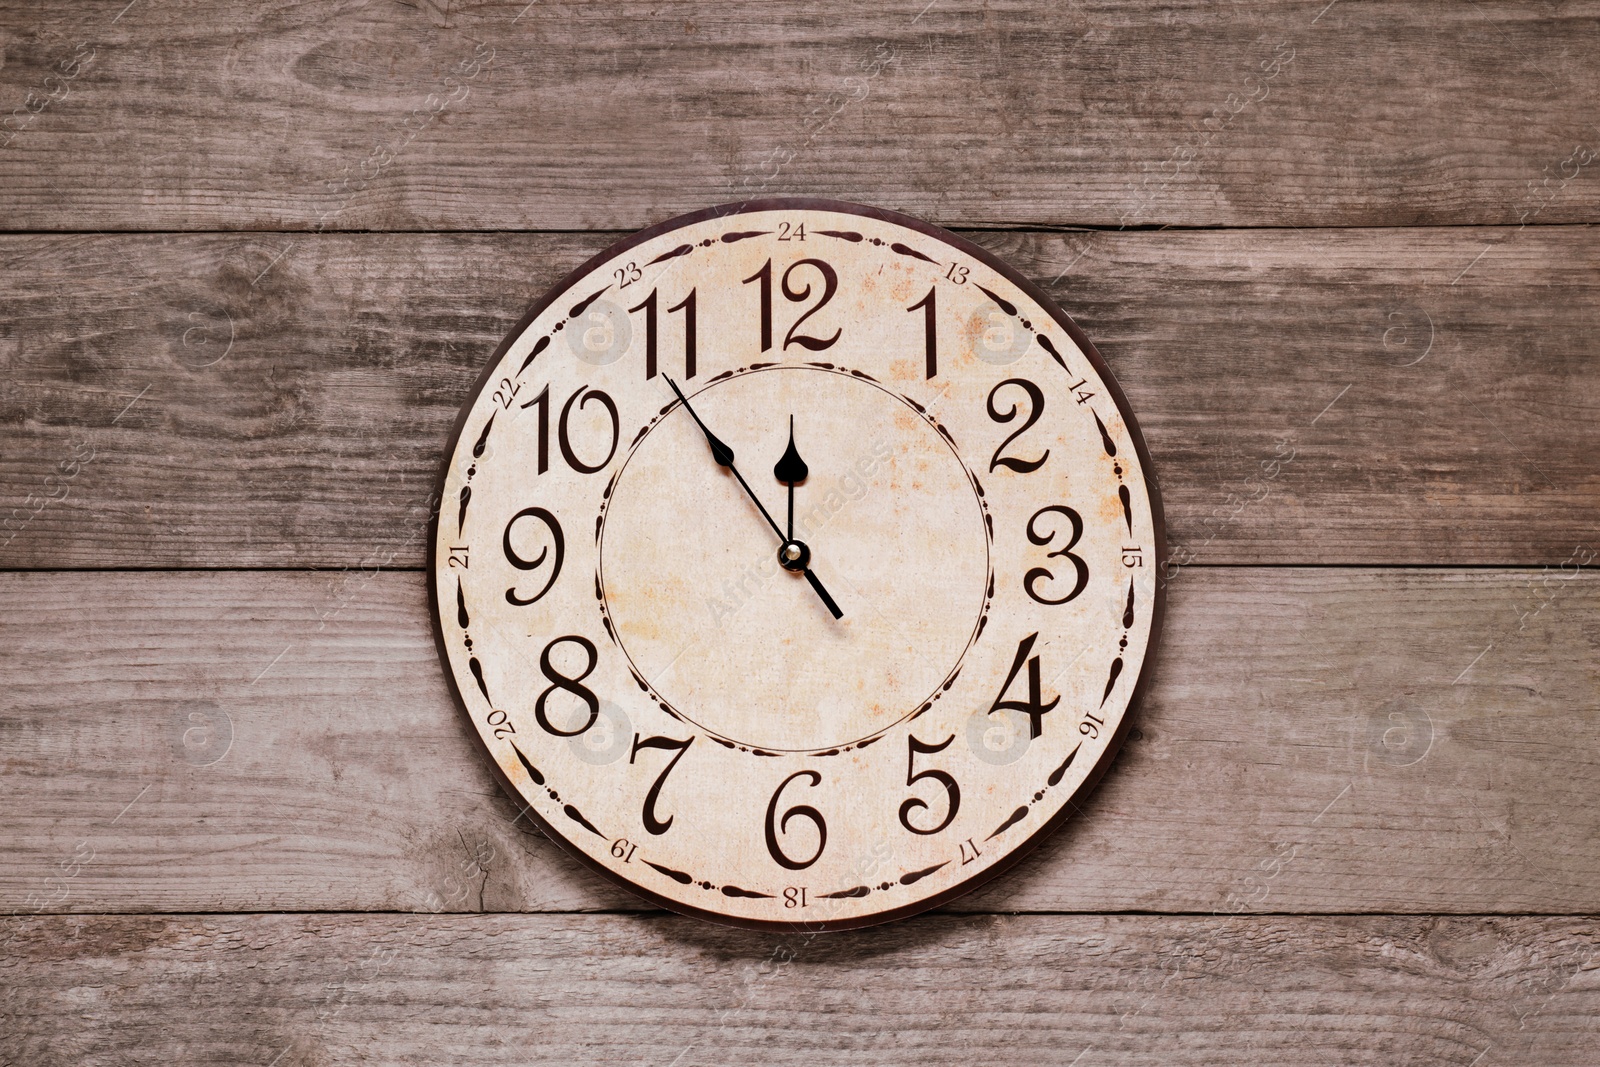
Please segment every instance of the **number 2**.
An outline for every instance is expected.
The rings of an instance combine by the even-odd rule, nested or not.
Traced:
[[[1031,381],[1019,378],[1010,378],[1000,382],[990,392],[987,402],[987,412],[992,421],[1004,424],[1012,421],[1019,415],[1019,406],[1015,404],[1004,412],[996,408],[995,399],[999,391],[1006,386],[1013,385],[1020,387],[1027,395],[1029,406],[1025,420],[1019,428],[1002,441],[995,451],[989,468],[991,472],[1001,466],[1019,473],[1029,473],[1040,468],[1049,457],[1049,449],[1033,461],[1000,455],[1009,444],[1024,433],[1038,421],[1042,414],[1044,406],[1044,396],[1039,387]]]
[[[819,259],[808,258],[797,261],[784,272],[781,283],[783,294],[789,300],[797,303],[806,300],[811,295],[811,287],[808,282],[803,289],[795,290],[790,287],[790,276],[800,267],[809,265],[817,269],[823,278],[824,290],[819,300],[797,320],[785,335],[784,348],[796,343],[811,351],[822,351],[834,345],[842,334],[842,329],[836,330],[832,337],[824,339],[797,333],[801,325],[809,318],[829,303],[836,291],[838,283],[837,274],[831,266]]]

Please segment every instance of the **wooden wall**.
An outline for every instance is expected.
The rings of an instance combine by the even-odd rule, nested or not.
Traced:
[[[1595,1064],[1600,1025],[1600,383],[1595,348],[1600,321],[1600,4],[1345,0],[824,3],[86,0],[45,6],[11,1],[0,13],[0,711],[0,1064],[977,1064]],[[590,875],[516,817],[447,696],[432,644],[421,573],[430,490],[450,424],[489,351],[547,285],[625,231],[715,203],[779,193],[833,196],[903,210],[968,233],[1046,287],[1099,344],[1141,419],[1161,481],[1176,564],[1162,661],[1132,739],[1080,818],[1013,873],[936,914],[860,934],[775,936],[730,931],[653,911]]]

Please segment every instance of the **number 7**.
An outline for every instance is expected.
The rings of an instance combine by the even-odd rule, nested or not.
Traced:
[[[677,740],[661,736],[642,739],[636,732],[633,742],[629,761],[632,765],[640,749],[653,748],[677,751],[653,784],[645,798],[642,810],[642,821],[645,828],[652,835],[663,835],[673,823],[675,816],[670,815],[664,820],[657,818],[655,808],[662,788],[669,774],[695,739],[692,735],[688,740]]]

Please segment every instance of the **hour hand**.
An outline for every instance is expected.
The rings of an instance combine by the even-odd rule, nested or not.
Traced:
[[[775,479],[787,486],[787,531],[779,551],[779,562],[785,569],[802,573],[834,618],[842,618],[842,611],[809,566],[811,556],[810,547],[794,538],[794,508],[795,486],[807,478],[809,471],[794,442],[793,419],[791,414],[790,436],[787,448],[774,468]]]
[[[791,415],[789,440],[787,448],[774,468],[774,474],[777,480],[788,487],[788,512],[786,537],[791,543],[794,539],[794,502],[795,486],[808,477],[808,467],[800,456],[794,442],[793,416]]]

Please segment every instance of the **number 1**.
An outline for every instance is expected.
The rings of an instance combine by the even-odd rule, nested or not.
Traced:
[[[907,308],[908,313],[920,308],[924,310],[925,342],[925,378],[930,379],[937,374],[936,306],[936,289],[931,286],[928,294],[920,301]]]
[[[772,348],[772,263],[770,257],[761,269],[750,277],[743,280],[743,285],[760,281],[760,331],[761,351],[766,352]]]

